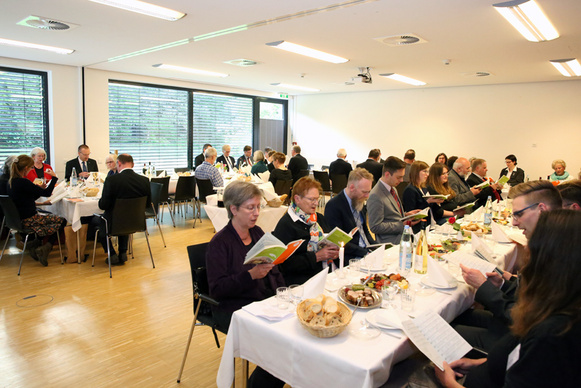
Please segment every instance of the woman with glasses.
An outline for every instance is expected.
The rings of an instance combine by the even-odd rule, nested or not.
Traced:
[[[280,269],[287,284],[302,284],[330,264],[330,261],[337,259],[339,251],[335,245],[328,245],[319,250],[318,243],[330,229],[321,214],[316,212],[319,199],[322,189],[319,182],[310,177],[302,177],[294,184],[291,197],[291,203],[286,214],[280,219],[273,233],[278,238],[285,244],[300,239],[306,240],[285,262],[280,265]]]
[[[501,170],[499,178],[503,176],[508,176],[509,178],[507,184],[511,186],[515,186],[520,183],[523,183],[525,179],[525,175],[524,171],[520,168],[516,166],[517,164],[517,159],[515,155],[511,154],[505,157],[506,167]]]
[[[206,265],[210,296],[220,302],[219,307],[212,306],[214,318],[220,331],[227,333],[233,313],[247,304],[274,296],[277,288],[285,285],[279,270],[272,264],[243,265],[246,254],[260,239],[265,233],[256,223],[259,215],[262,193],[256,186],[250,183],[239,181],[235,181],[228,185],[224,192],[223,200],[230,220],[226,227],[216,233],[208,245],[206,257]],[[249,381],[249,387],[259,387],[264,386],[281,387],[285,384],[257,366]]]
[[[32,150],[30,155],[34,162],[33,168],[29,171],[25,178],[29,179],[32,182],[40,186],[44,185],[52,179],[52,177],[57,177],[50,165],[44,162],[46,159],[46,153],[43,149],[39,147],[32,148]]]
[[[497,342],[489,352],[487,358],[477,359],[462,358],[449,364],[444,363],[444,372],[435,367],[436,376],[445,387],[568,387],[579,386],[581,375],[579,364],[581,351],[581,261],[581,212],[565,209],[542,212],[528,243],[530,258],[521,272],[518,300],[512,311],[513,322],[510,333]],[[456,378],[466,376],[462,384]]]
[[[449,170],[447,166],[441,163],[434,163],[429,170],[429,174],[427,178],[427,190],[429,194],[433,194],[448,195],[448,198],[440,204],[430,204],[432,211],[436,218],[436,222],[441,225],[445,223],[448,217],[451,217],[455,215],[463,215],[465,211],[454,213],[453,211],[458,205],[455,191],[448,185],[448,174]]]
[[[415,161],[411,166],[409,175],[410,183],[405,189],[402,196],[402,200],[405,211],[406,212],[418,209],[418,210],[422,210],[428,207],[432,207],[432,214],[436,222],[441,219],[442,219],[444,211],[439,205],[443,202],[443,199],[431,198],[424,198],[424,195],[428,193],[426,186],[426,184],[429,174],[429,165],[422,161]],[[416,224],[412,228],[414,233],[418,233],[425,222]]]
[[[106,158],[105,162],[108,169],[107,177],[118,173],[117,168],[117,156],[114,154],[109,154]]]

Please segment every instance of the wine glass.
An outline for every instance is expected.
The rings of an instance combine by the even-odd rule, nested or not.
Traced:
[[[396,305],[393,302],[395,296],[399,290],[399,285],[395,282],[385,282],[382,287],[382,295],[383,299],[387,302],[387,307],[396,309]]]

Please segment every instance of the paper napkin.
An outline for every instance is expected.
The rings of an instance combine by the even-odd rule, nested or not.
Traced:
[[[316,275],[311,278],[303,285],[304,289],[303,298],[305,299],[314,298],[323,293],[325,289],[326,280],[329,269],[328,267],[322,270]]]
[[[363,260],[363,265],[366,269],[377,270],[381,270],[383,267],[383,259],[385,251],[385,245],[381,245],[376,249],[368,254],[366,256]]]
[[[258,302],[254,302],[248,305],[242,307],[242,309],[255,316],[259,317],[264,318],[270,321],[279,321],[294,315],[295,311],[294,305],[290,303],[287,309],[282,309],[278,308],[276,302],[272,300],[274,297]]]
[[[436,286],[444,288],[452,287],[457,284],[457,280],[445,269],[441,266],[430,256],[428,259],[428,278],[430,283]]]
[[[492,236],[494,240],[500,243],[510,243],[513,241],[508,238],[508,237],[502,225],[500,225],[496,222],[492,222],[491,226],[492,232]]]
[[[494,262],[494,255],[492,250],[488,247],[484,241],[473,232],[472,233],[471,244],[472,248],[472,252],[478,255],[479,254],[486,260],[490,262]]]

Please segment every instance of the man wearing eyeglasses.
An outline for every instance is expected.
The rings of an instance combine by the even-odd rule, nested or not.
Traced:
[[[98,172],[98,166],[97,162],[93,159],[89,158],[91,152],[88,146],[83,144],[78,147],[78,157],[71,160],[66,163],[65,172],[65,180],[68,182],[72,173],[72,169],[75,168],[78,177],[84,179],[88,178],[90,172]]]
[[[509,327],[512,322],[510,314],[512,308],[516,301],[518,285],[518,278],[505,271],[502,277],[495,273],[487,273],[487,278],[478,270],[461,265],[463,277],[466,283],[477,289],[475,296],[475,301],[483,305],[487,310],[469,310],[458,317],[454,322],[455,329],[473,346],[486,351],[501,337],[509,331]],[[559,192],[549,181],[538,180],[522,183],[511,188],[508,197],[513,199],[513,224],[522,230],[527,238],[531,236],[538,221],[541,212],[562,208],[562,201]]]

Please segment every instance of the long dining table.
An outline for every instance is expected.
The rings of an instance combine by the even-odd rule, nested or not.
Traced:
[[[246,386],[248,360],[294,387],[332,386],[339,388],[361,387],[366,388],[379,387],[387,381],[394,365],[410,356],[417,351],[401,330],[381,330],[381,334],[372,340],[362,340],[350,333],[350,329],[356,328],[363,323],[369,310],[359,309],[355,311],[349,326],[334,338],[316,338],[302,327],[295,314],[285,319],[274,321],[267,320],[240,309],[233,314],[216,380],[218,388],[231,387],[235,375],[233,359],[239,357],[243,362],[243,377],[242,386]],[[417,315],[428,309],[436,312],[449,322],[473,304],[474,290],[463,282],[459,275],[457,288],[443,290],[418,288],[413,316]],[[513,264],[515,244],[500,244],[487,240],[494,253],[498,268],[503,269]],[[385,251],[383,273],[399,272],[397,266],[399,247],[395,246]],[[411,286],[417,288],[423,276],[412,272],[406,276]],[[368,272],[356,272],[349,270],[350,275],[345,284],[365,276]],[[327,286],[324,293],[337,299],[337,292],[334,286]],[[333,284],[333,274],[329,274],[327,284]]]

